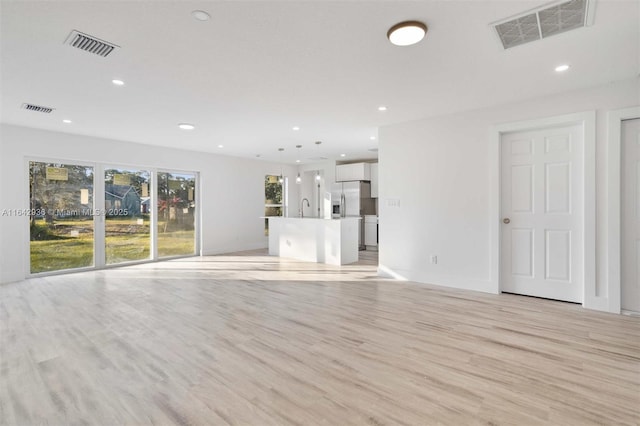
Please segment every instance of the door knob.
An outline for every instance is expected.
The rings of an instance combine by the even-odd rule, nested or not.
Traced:
[[[504,218],[503,221],[504,224],[508,224],[510,223],[510,219],[508,218]]]

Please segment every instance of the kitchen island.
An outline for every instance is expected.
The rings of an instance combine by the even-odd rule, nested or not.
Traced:
[[[291,258],[298,260],[336,265],[344,265],[358,261],[358,239],[361,217],[347,217],[336,219],[308,218],[297,218],[269,216],[269,255]]]

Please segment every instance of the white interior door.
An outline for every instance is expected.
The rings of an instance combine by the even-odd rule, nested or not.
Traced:
[[[621,309],[626,310],[640,312],[640,119],[622,121],[622,164],[621,187],[622,214],[621,221],[622,226],[621,287]]]
[[[505,134],[501,138],[501,211],[502,215],[501,234],[501,291],[573,302],[582,302],[584,281],[583,276],[583,198],[584,164],[583,155],[584,145],[582,125],[563,127]]]

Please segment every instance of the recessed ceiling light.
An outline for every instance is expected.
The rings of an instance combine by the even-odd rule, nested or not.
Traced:
[[[295,125],[292,129],[292,130],[297,131],[301,130],[300,129],[300,127],[296,126]]]
[[[66,124],[68,124],[72,123],[72,121],[68,119],[63,119],[62,122]]]
[[[379,106],[378,109],[380,111],[386,111],[387,109],[387,107],[385,106]]]
[[[219,143],[218,148],[224,148],[224,145],[220,144]]]
[[[124,81],[117,79],[113,79],[112,82],[114,85],[119,86],[123,86],[125,84]]]
[[[555,69],[556,72],[562,72],[567,71],[570,67],[570,66],[566,64],[564,64],[557,66]]]
[[[340,157],[346,157],[346,154],[342,153],[341,155],[340,153]]]
[[[375,136],[371,136],[370,139],[370,140],[374,140],[377,138]]]
[[[405,21],[392,26],[387,33],[387,36],[391,43],[398,46],[407,46],[415,44],[421,41],[424,37],[427,31],[427,27],[424,23],[417,21]]]
[[[300,161],[299,159],[294,162],[299,163],[300,163],[301,159]]]
[[[181,123],[177,126],[181,129],[184,130],[191,130],[195,129],[195,126],[191,124],[185,123]]]
[[[191,14],[193,17],[195,19],[199,21],[207,21],[210,19],[210,15],[206,12],[201,10],[195,10],[191,12]]]

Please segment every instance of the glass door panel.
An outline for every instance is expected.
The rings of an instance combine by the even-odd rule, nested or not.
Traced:
[[[196,179],[195,174],[176,172],[158,172],[157,196],[157,240],[158,256],[162,257],[195,254],[196,241],[195,236],[195,223],[196,201],[195,197]]]
[[[105,171],[105,256],[106,264],[114,264],[147,259],[151,259],[150,212],[150,171],[107,167]]]
[[[36,273],[88,267],[93,266],[94,258],[93,167],[80,165],[40,162],[31,161],[29,165],[30,205],[31,212],[30,221],[30,273]]]

